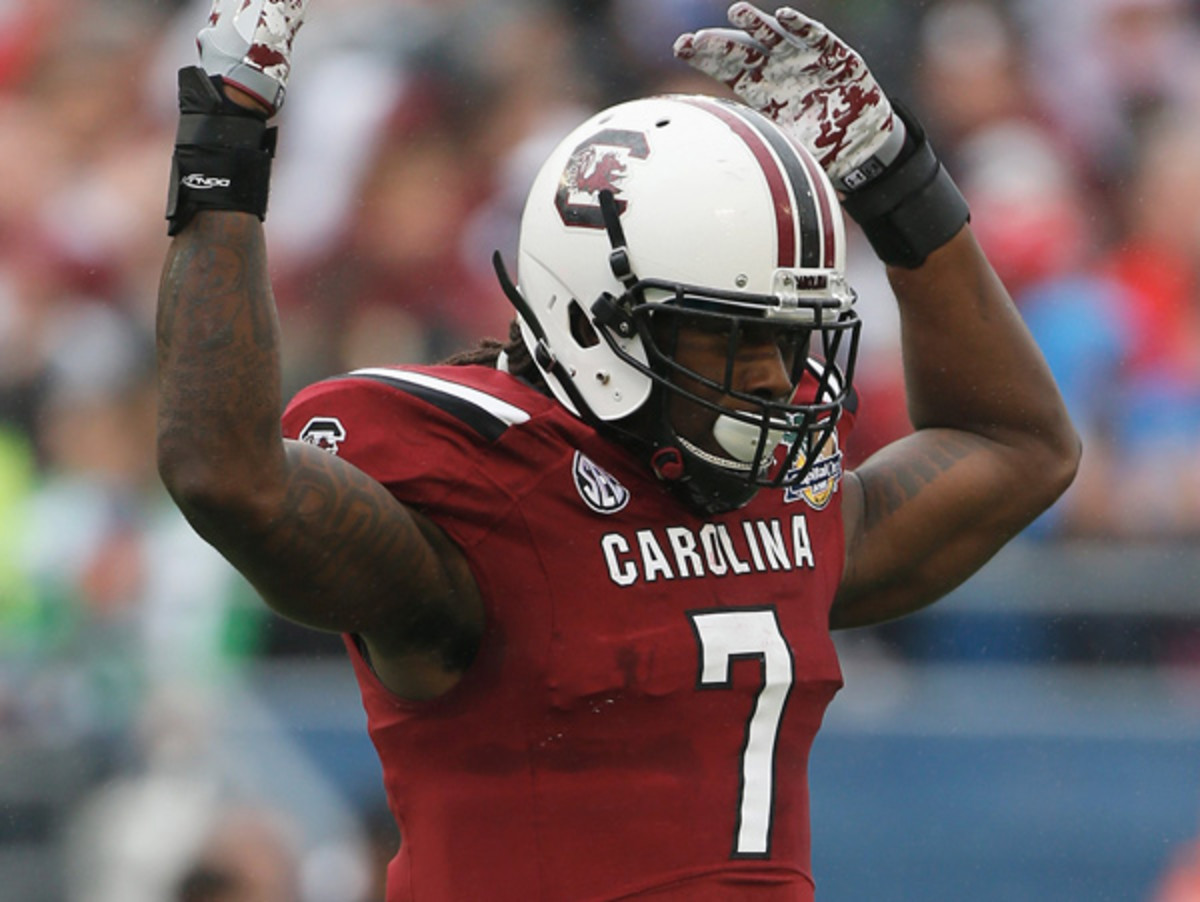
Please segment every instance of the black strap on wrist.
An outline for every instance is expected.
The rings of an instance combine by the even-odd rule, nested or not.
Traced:
[[[905,124],[907,132],[905,145],[899,156],[882,172],[858,189],[848,193],[843,201],[844,210],[859,224],[879,258],[886,264],[907,268],[918,268],[930,254],[952,239],[970,219],[969,208],[961,193],[932,150],[920,125],[909,111],[894,103],[895,112]]]
[[[199,67],[187,67],[179,71],[179,119],[166,215],[169,235],[175,235],[185,227],[198,211],[207,209],[249,212],[264,220],[267,207],[271,166],[275,151],[276,129],[266,125],[266,116],[232,102],[224,95],[219,82]]]

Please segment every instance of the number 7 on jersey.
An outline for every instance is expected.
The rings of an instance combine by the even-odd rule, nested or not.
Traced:
[[[740,608],[688,613],[700,647],[699,686],[703,689],[732,689],[732,662],[740,659],[759,660],[763,679],[746,723],[741,760],[740,788],[732,858],[769,858],[774,795],[774,764],[778,731],[794,679],[793,660],[789,646],[783,637],[775,610]]]

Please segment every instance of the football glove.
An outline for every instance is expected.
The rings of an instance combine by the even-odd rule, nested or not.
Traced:
[[[284,102],[291,65],[291,54],[294,38],[302,24],[308,0],[214,0],[207,24],[197,35],[201,66],[208,74],[242,90],[263,103],[271,114],[278,112]]]
[[[746,104],[768,116],[814,154],[837,188],[846,191],[857,189],[878,175],[895,159],[904,145],[905,127],[860,55],[822,24],[786,6],[769,15],[747,2],[736,2],[729,8],[728,17],[734,28],[710,28],[679,36],[674,46],[674,54],[698,70],[729,86]]]

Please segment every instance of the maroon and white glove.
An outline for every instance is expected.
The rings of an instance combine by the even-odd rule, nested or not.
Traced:
[[[674,46],[675,56],[731,88],[746,104],[768,116],[813,153],[837,187],[850,192],[878,175],[895,159],[904,145],[905,127],[859,54],[822,24],[786,6],[769,15],[747,2],[735,2],[728,10],[728,19],[736,28],[710,28],[679,36]]]
[[[214,0],[207,24],[197,36],[201,65],[210,76],[218,76],[225,82],[246,92],[266,105],[272,114],[283,106],[291,66],[291,54],[294,38],[302,24],[308,0]]]

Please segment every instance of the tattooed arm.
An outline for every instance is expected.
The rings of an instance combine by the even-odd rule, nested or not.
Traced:
[[[930,603],[963,581],[1057,498],[1072,480],[1079,456],[1079,444],[1050,373],[1005,290],[980,251],[968,226],[917,269],[889,268],[888,274],[900,306],[908,410],[916,432],[876,453],[845,480],[846,570],[830,622],[836,628],[862,626],[903,615]]]
[[[314,628],[359,633],[365,638],[376,670],[393,691],[412,698],[431,697],[452,686],[470,659],[483,623],[478,592],[459,551],[430,523],[398,503],[382,486],[351,465],[312,446],[281,439],[278,328],[267,274],[262,227],[252,214],[210,210],[199,213],[171,244],[161,282],[157,334],[159,380],[158,459],[163,481],[195,529],[239,569],[278,613]]]
[[[309,445],[282,440],[279,332],[267,270],[262,226],[274,139],[266,120],[284,102],[293,40],[303,21],[307,0],[215,0],[206,25],[198,36],[201,66],[179,71],[180,120],[167,218],[173,236],[160,285],[157,336],[159,385],[158,462],[163,482],[193,526],[253,583],[268,604],[282,615],[317,629],[358,633],[366,643],[376,672],[393,691],[413,699],[435,696],[453,685],[474,656],[483,621],[479,594],[461,553],[436,527],[395,500],[384,487],[348,463]]]

